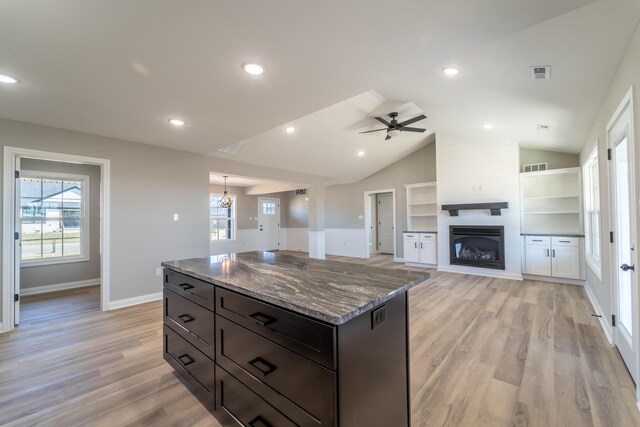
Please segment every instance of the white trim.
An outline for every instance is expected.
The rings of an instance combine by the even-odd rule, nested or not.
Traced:
[[[101,167],[101,205],[100,209],[101,227],[100,237],[101,243],[101,311],[109,310],[110,272],[110,160],[90,157],[5,146],[3,151],[4,155],[3,166],[3,226],[2,292],[2,328],[0,332],[5,332],[13,329],[15,317],[13,299],[13,256],[14,252],[13,227],[15,201],[13,197],[13,163],[16,158],[25,157],[44,160],[97,165]]]
[[[397,256],[397,231],[396,208],[396,195],[395,188],[391,189],[387,189],[370,191],[364,191],[364,209],[365,215],[364,228],[366,236],[365,241],[365,249],[366,259],[370,258],[371,253],[370,240],[370,234],[367,228],[371,226],[371,206],[369,197],[375,194],[388,193],[392,193],[393,217],[393,231],[394,257]]]
[[[109,306],[109,310],[119,309],[122,308],[137,305],[155,301],[162,300],[163,296],[163,292],[159,292],[155,293],[129,298],[123,299],[110,302]]]
[[[611,325],[607,321],[607,314],[603,311],[594,295],[593,294],[590,288],[591,286],[587,281],[584,287],[588,298],[597,314],[603,316],[597,318],[604,333],[610,345],[614,346],[613,331]]]
[[[400,257],[395,257],[394,260],[396,262],[402,263],[404,262],[404,258]]]
[[[40,286],[36,287],[24,288],[21,289],[21,295],[30,295],[39,294],[71,289],[81,288],[100,284],[100,279],[99,278],[95,279],[92,279],[72,282]]]
[[[213,244],[218,244],[235,243],[237,240],[237,195],[235,194],[228,193],[232,200],[232,204],[231,206],[232,212],[232,216],[230,219],[233,225],[233,231],[232,233],[233,239],[217,239],[215,240],[211,238],[211,233],[213,216],[209,215],[209,241]],[[224,192],[209,192],[209,204],[211,210],[211,197],[222,197]],[[224,220],[224,218],[220,217],[216,217],[217,220]]]
[[[584,216],[585,252],[585,260],[599,280],[602,280],[601,265],[602,259],[602,220],[598,225],[599,228],[598,233],[600,238],[597,244],[601,246],[599,248],[600,258],[598,259],[591,255],[593,249],[591,246],[592,241],[591,236],[593,233],[590,215],[587,222],[587,204],[590,209],[594,203],[591,199],[592,191],[592,185],[591,176],[589,168],[594,164],[597,168],[598,174],[597,178],[598,192],[598,206],[600,203],[600,195],[601,191],[600,178],[600,167],[598,150],[599,142],[596,138],[595,146],[585,162],[582,166],[583,200],[582,198]],[[602,219],[602,210],[600,205],[597,216]]]
[[[523,280],[529,280],[541,282],[563,284],[579,286],[585,286],[585,281],[580,279],[575,279],[565,278],[550,276],[543,276],[531,274],[522,274]]]
[[[405,262],[405,265],[411,267],[424,268],[433,269],[437,269],[439,265],[435,264],[422,263],[410,262]]]
[[[522,275],[518,273],[511,273],[501,270],[496,270],[463,266],[445,265],[447,266],[438,266],[437,269],[438,271],[479,276],[487,277],[504,278],[515,280],[522,281],[523,279]]]

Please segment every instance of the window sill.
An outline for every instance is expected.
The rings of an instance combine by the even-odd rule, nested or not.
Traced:
[[[213,245],[219,245],[236,243],[238,241],[234,239],[235,240],[228,239],[230,240],[212,240],[209,242]]]
[[[87,257],[76,257],[56,258],[41,260],[36,260],[23,261],[19,264],[21,268],[35,267],[51,265],[77,263],[90,261],[90,257],[86,256]]]
[[[601,268],[600,261],[599,261],[592,257],[587,256],[586,258],[586,262],[587,264],[600,281],[602,281]]]

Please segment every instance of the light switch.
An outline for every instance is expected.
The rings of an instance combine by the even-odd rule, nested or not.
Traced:
[[[156,268],[155,270],[155,274],[157,277],[161,276],[162,272],[161,274],[161,268]]]
[[[358,218],[360,220],[364,220],[364,215],[359,215]]]
[[[178,213],[174,213],[173,218],[174,221],[179,221],[179,215]]]

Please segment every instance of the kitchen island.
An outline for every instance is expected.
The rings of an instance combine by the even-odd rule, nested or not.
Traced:
[[[408,290],[428,279],[429,275],[349,263],[311,259],[269,252],[251,252],[238,254],[164,262],[164,357],[174,368],[179,377],[224,425],[241,425],[253,427],[324,426],[354,427],[359,426],[406,426],[410,424],[409,387]]]

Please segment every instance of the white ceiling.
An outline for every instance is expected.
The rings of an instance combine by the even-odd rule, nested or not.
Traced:
[[[267,183],[269,181],[248,177],[228,175],[224,173],[212,172],[210,174],[210,183],[218,185],[224,185],[224,175],[228,176],[227,181],[227,185],[235,187],[249,187],[253,186],[260,185]]]
[[[22,84],[0,87],[0,117],[207,154],[216,154],[216,149],[244,140],[252,142],[234,159],[320,174],[340,181],[357,180],[394,161],[424,141],[393,140],[381,145],[375,136],[351,135],[338,141],[347,129],[355,134],[376,102],[359,107],[360,98],[380,97],[377,102],[412,101],[430,117],[424,123],[430,130],[474,134],[480,113],[496,123],[495,132],[529,144],[575,151],[626,47],[640,12],[635,0],[602,0],[587,8],[594,0],[404,0],[391,3],[379,0],[304,2],[294,0],[203,2],[194,0],[74,1],[7,0],[0,3],[0,73],[18,77]],[[554,78],[549,82],[522,81],[527,65],[552,64]],[[529,130],[532,119],[549,122],[560,135],[540,137]],[[254,60],[266,66],[265,75],[256,78],[241,72],[241,63]],[[456,80],[442,80],[441,67],[454,63],[464,70]],[[184,128],[173,128],[165,121],[172,116],[188,121]],[[282,126],[293,122],[299,130],[293,135],[279,135]],[[363,159],[347,156],[360,146],[368,152]],[[575,64],[588,64],[591,68],[578,68]],[[547,83],[544,89],[531,83]]]

